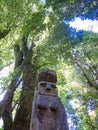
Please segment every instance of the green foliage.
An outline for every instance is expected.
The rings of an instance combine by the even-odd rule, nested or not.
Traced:
[[[91,1],[93,0],[88,1],[90,0],[85,1],[81,0],[65,0],[67,1],[61,0],[63,1],[57,0],[53,0],[55,1],[50,0],[46,0],[46,6],[50,7],[51,5],[52,7],[54,12],[59,15],[60,18],[65,17],[66,22],[67,21],[71,21],[70,20],[75,18],[76,17],[81,17],[83,19],[88,19],[86,18],[91,19],[97,19],[97,8],[98,4],[97,0],[95,0]]]
[[[97,59],[98,51],[98,35],[90,32],[84,32],[81,40],[79,41],[78,37],[74,39],[70,39],[69,31],[69,27],[63,22],[64,19],[68,21],[75,18],[75,16],[79,16],[87,18],[90,11],[96,9],[97,4],[96,0],[93,1],[71,0],[62,1],[58,0],[46,0],[46,4],[39,0],[20,0],[22,1],[17,0],[13,1],[14,0],[0,0],[0,19],[1,23],[0,24],[0,71],[7,66],[11,66],[15,62],[15,58],[13,48],[14,44],[18,44],[21,50],[23,51],[22,44],[23,44],[22,39],[24,36],[28,36],[27,46],[35,45],[33,49],[32,63],[36,70],[37,71],[42,68],[56,70],[58,77],[58,83],[57,83],[59,95],[64,104],[67,109],[68,113],[73,115],[72,121],[75,126],[77,130],[83,130],[81,129],[87,130],[96,129],[97,127],[98,105],[97,100],[98,98],[96,89],[97,84],[94,78],[95,76],[97,77],[93,71],[87,68],[89,64],[92,69],[94,65],[98,72],[98,57]],[[12,106],[13,104],[14,110],[13,114],[15,115],[17,105],[19,101],[22,90],[22,80],[21,83],[18,87],[14,94]],[[1,78],[2,86],[7,86],[4,88],[8,90],[9,84],[17,72],[17,70],[9,74],[8,78]],[[76,55],[71,54],[72,48],[73,50],[72,40],[78,41],[82,44],[75,44],[74,49],[78,50],[79,53]],[[24,96],[32,95],[33,97],[33,92],[25,91]],[[88,77],[93,86],[92,88],[86,81]],[[77,64],[73,61],[75,61],[79,64],[81,68],[77,68],[76,66],[73,66]],[[83,70],[86,74],[87,78],[83,75]],[[12,70],[12,66],[8,69]],[[96,16],[94,13],[92,17]],[[22,75],[21,74],[20,79]],[[91,17],[91,12],[90,15]]]

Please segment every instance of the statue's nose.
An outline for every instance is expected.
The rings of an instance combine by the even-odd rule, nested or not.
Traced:
[[[48,83],[46,85],[46,91],[51,91],[51,85],[52,84]]]

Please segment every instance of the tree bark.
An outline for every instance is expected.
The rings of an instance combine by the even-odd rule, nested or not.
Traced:
[[[30,124],[31,109],[32,105],[33,96],[35,87],[35,74],[33,77],[32,72],[32,64],[27,64],[26,68],[25,68],[26,70],[23,75],[24,75],[23,79],[22,92],[21,94],[19,103],[17,109],[14,121],[12,130],[29,130]]]
[[[29,130],[30,126],[30,122],[31,114],[32,103],[34,92],[35,87],[36,73],[35,67],[33,66],[31,62],[32,62],[32,54],[33,56],[32,45],[30,49],[27,48],[27,38],[25,37],[22,39],[23,43],[23,52],[24,60],[23,73],[23,77],[22,92],[20,96],[20,100],[17,108],[15,118],[13,124],[13,126],[11,130]]]
[[[16,66],[15,64],[14,72],[15,74],[8,88],[7,92],[6,92],[4,97],[2,101],[0,103],[0,117],[4,118],[3,119],[4,125],[4,130],[10,130],[12,126],[13,121],[12,120],[12,104],[13,96],[15,91],[18,86],[17,85],[17,81],[18,81],[20,76],[22,72],[20,65],[22,64],[22,60],[21,59],[21,63]],[[17,62],[20,62],[16,60],[20,57],[20,51],[17,51],[18,56],[15,60],[15,62],[19,63]]]
[[[30,48],[27,47],[27,40],[28,36],[24,36],[22,40],[22,45],[21,50],[18,44],[14,46],[15,62],[15,68],[14,66],[15,75],[12,80],[4,97],[4,98],[0,104],[0,117],[4,118],[3,119],[4,125],[4,130],[29,130],[30,128],[31,111],[32,107],[32,102],[35,88],[36,78],[36,72],[38,68],[32,64],[33,48],[34,46],[33,42]],[[22,73],[22,89],[18,104],[17,104],[18,106],[16,110],[15,116],[13,120],[12,119],[12,104],[14,93],[19,84],[19,80]]]

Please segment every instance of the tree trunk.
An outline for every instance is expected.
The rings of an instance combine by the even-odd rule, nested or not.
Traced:
[[[31,113],[32,103],[34,92],[35,86],[36,74],[36,70],[34,66],[32,64],[32,54],[33,56],[32,45],[30,49],[27,48],[27,40],[25,36],[22,40],[23,42],[23,53],[24,59],[23,74],[23,78],[22,91],[20,96],[20,100],[17,108],[15,118],[13,124],[13,126],[11,130],[29,130],[30,128],[30,123]]]
[[[15,75],[14,75],[12,80],[5,95],[3,99],[0,103],[0,117],[2,117],[4,125],[4,130],[10,130],[12,126],[12,121],[13,123],[12,118],[12,104],[13,96],[15,91],[18,86],[17,85],[17,81],[18,81],[20,76],[22,72],[20,65],[22,64],[22,60],[21,58],[21,62],[17,60],[20,58],[20,51],[18,50],[17,52],[18,56],[16,57],[15,62],[19,63],[16,65],[15,66],[14,71]]]
[[[12,130],[29,130],[30,126],[30,121],[31,113],[32,103],[34,92],[35,86],[35,82],[36,74],[34,75],[33,76],[32,71],[33,67],[31,63],[30,65],[29,63],[25,66],[24,70],[25,69],[23,76],[23,80],[22,91],[20,98],[20,99],[17,109],[14,121]]]
[[[33,52],[32,50],[34,46],[35,45],[31,46],[28,50],[27,43],[27,37],[23,37],[22,41],[22,45],[23,45],[21,49],[20,49],[19,45],[15,45],[14,49],[15,57],[15,66],[14,71],[16,71],[14,76],[10,84],[2,102],[0,102],[0,117],[4,118],[3,119],[4,125],[4,130],[29,130],[30,126],[30,122],[31,112],[33,96],[35,87],[36,71],[35,67],[32,64],[32,60]],[[22,89],[18,105],[14,119],[13,121],[12,119],[12,104],[14,92],[15,92],[18,85],[21,74],[23,75],[22,78]]]

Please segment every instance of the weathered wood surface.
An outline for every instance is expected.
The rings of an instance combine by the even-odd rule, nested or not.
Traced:
[[[58,98],[58,93],[56,85],[57,79],[56,73],[52,71],[49,71],[43,70],[39,72],[37,79],[37,84],[35,92],[33,104],[32,109],[31,121],[30,126],[30,130],[69,130],[67,120],[67,118],[64,107],[59,97]]]

